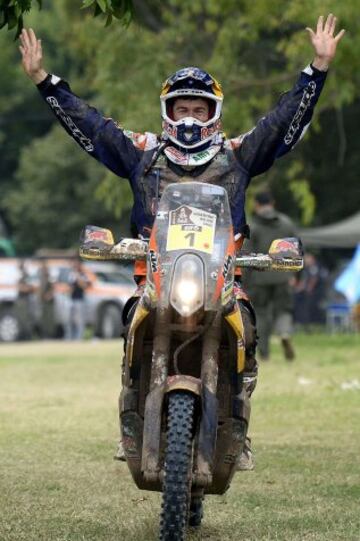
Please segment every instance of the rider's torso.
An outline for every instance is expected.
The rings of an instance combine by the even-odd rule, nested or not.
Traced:
[[[151,228],[156,214],[157,202],[167,184],[171,183],[193,181],[221,185],[227,190],[231,208],[235,233],[240,232],[246,223],[244,211],[245,191],[249,180],[249,176],[244,168],[240,165],[231,148],[222,147],[209,163],[192,168],[184,168],[170,162],[162,152],[147,173],[147,167],[153,156],[145,153],[132,184],[135,202],[132,218],[138,232],[146,236]]]

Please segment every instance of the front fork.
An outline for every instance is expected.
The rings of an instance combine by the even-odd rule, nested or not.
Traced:
[[[194,473],[193,484],[204,487],[211,485],[217,439],[218,415],[218,401],[216,395],[217,391],[219,356],[222,319],[224,315],[237,337],[237,390],[234,398],[233,417],[239,417],[248,419],[250,412],[244,404],[243,377],[245,361],[244,330],[240,311],[236,303],[233,311],[227,315],[219,312],[215,315],[209,314],[205,326],[203,341],[201,365],[201,378],[199,379],[183,375],[168,377],[168,368],[171,361],[170,356],[170,309],[159,309],[156,314],[150,382],[150,389],[145,402],[143,436],[141,458],[141,470],[146,481],[151,482],[158,482],[161,468],[160,452],[161,438],[161,425],[163,409],[164,394],[176,389],[181,389],[198,395],[201,403],[201,416],[197,449],[194,465]],[[145,310],[141,299],[129,331],[126,359],[125,384],[129,381],[129,365],[132,361],[133,348],[137,326],[149,313]]]
[[[144,477],[149,481],[156,481],[158,477],[160,469],[159,461],[160,453],[162,412],[164,395],[167,378],[170,359],[170,310],[158,309],[156,313],[150,382],[150,389],[145,401],[144,424],[142,458],[141,468],[144,473]]]

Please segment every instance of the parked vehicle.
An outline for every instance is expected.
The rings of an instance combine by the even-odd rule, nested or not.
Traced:
[[[136,287],[132,277],[132,267],[124,268],[115,263],[104,263],[88,262],[83,265],[90,285],[86,291],[86,325],[93,331],[95,335],[104,338],[114,338],[120,336],[123,328],[122,321],[122,312],[125,302],[133,293]],[[35,328],[40,318],[40,305],[36,290],[39,285],[39,273],[41,262],[45,260],[48,266],[51,280],[54,284],[54,317],[57,337],[62,335],[68,313],[70,285],[69,280],[73,259],[69,258],[48,258],[44,259],[28,258],[25,263],[31,282],[34,286],[35,292],[32,297],[33,313]],[[0,258],[0,341],[12,342],[20,339],[22,332],[20,320],[16,312],[17,284],[19,277],[19,258]]]
[[[147,277],[145,289],[136,307],[128,332],[120,407],[122,438],[127,463],[136,485],[141,489],[162,491],[163,497],[160,525],[160,540],[184,540],[186,524],[199,526],[202,518],[202,502],[205,494],[222,494],[229,488],[236,466],[237,458],[243,450],[249,419],[249,401],[244,384],[245,352],[243,323],[241,313],[233,292],[235,266],[280,270],[299,270],[302,266],[302,256],[297,238],[274,241],[268,255],[256,254],[236,257],[230,209],[226,190],[219,186],[194,182],[168,184],[163,193],[149,243],[132,239],[124,239],[115,245],[110,231],[88,226],[80,252],[83,257],[94,259],[147,259]]]
[[[3,257],[14,257],[15,255],[15,251],[14,246],[8,234],[8,233],[7,229],[3,220],[0,215],[0,258]]]

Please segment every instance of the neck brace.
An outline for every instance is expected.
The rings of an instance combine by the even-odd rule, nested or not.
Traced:
[[[205,164],[214,158],[221,148],[223,143],[223,136],[219,134],[213,141],[211,145],[207,148],[190,153],[183,150],[175,146],[165,146],[164,153],[169,160],[177,165],[184,167],[194,167]]]

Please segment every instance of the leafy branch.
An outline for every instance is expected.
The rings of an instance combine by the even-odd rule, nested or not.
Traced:
[[[19,35],[23,26],[23,14],[31,10],[32,6],[32,0],[0,0],[0,29],[7,25],[9,31],[16,27],[16,31],[15,40]],[[42,6],[42,0],[36,0],[38,6],[40,10]]]
[[[109,26],[115,18],[119,20],[126,26],[130,25],[133,15],[133,4],[132,0],[83,0],[81,9],[93,8],[93,17],[103,16],[105,19],[105,26]],[[23,27],[23,17],[25,13],[31,11],[35,2],[40,10],[42,7],[42,0],[0,0],[0,29],[7,26],[9,31],[16,28],[15,40],[17,39]]]
[[[114,17],[119,20],[126,26],[129,25],[132,19],[133,13],[133,4],[132,0],[83,0],[82,9],[91,8],[93,7],[93,17],[102,16],[106,17],[105,26],[109,26],[112,22]]]

